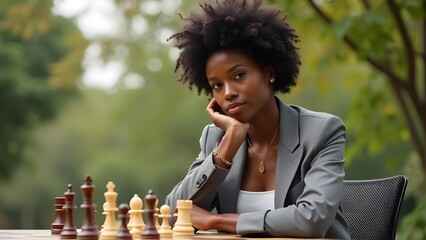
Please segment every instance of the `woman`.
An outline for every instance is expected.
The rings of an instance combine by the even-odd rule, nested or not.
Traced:
[[[212,98],[206,109],[213,123],[205,127],[200,138],[200,153],[183,179],[166,198],[166,203],[174,209],[178,199],[193,199],[191,218],[194,227],[203,230],[215,229],[238,234],[262,234],[285,237],[321,237],[349,239],[347,226],[341,212],[340,203],[344,175],[343,160],[346,134],[344,124],[339,118],[329,114],[310,111],[301,107],[287,105],[274,96],[275,92],[287,93],[296,83],[300,62],[298,49],[294,44],[299,41],[296,32],[276,8],[260,6],[262,1],[225,1],[201,4],[202,13],[191,13],[182,31],[171,36],[175,46],[182,50],[175,69],[183,68],[180,81],[198,89],[198,93],[204,92]],[[217,213],[211,213],[214,208]]]

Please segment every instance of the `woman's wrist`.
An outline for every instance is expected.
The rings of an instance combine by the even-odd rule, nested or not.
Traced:
[[[217,153],[217,148],[215,148],[212,152],[212,154],[215,159],[220,161],[221,163],[225,164],[226,167],[223,168],[227,168],[231,167],[232,164],[233,163],[227,160]]]
[[[214,149],[212,153],[214,160],[215,165],[226,169],[230,168],[233,163],[233,159],[235,155],[245,138],[248,130],[248,125],[247,127],[242,124],[237,124],[232,126],[227,127],[227,129],[221,141],[218,146]]]
[[[215,229],[219,231],[224,231],[230,233],[236,233],[236,226],[239,214],[214,214],[210,221],[209,225],[210,229]]]
[[[234,125],[227,128],[223,138],[223,140],[225,140],[229,141],[230,144],[235,145],[239,147],[245,139],[247,135],[248,130],[248,126],[249,125],[245,126],[247,124],[237,124],[239,125]]]

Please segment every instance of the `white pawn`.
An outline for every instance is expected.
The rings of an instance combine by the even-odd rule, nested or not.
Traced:
[[[173,234],[173,232],[170,225],[169,224],[169,218],[173,217],[172,216],[170,213],[170,207],[167,205],[162,205],[160,209],[160,215],[159,213],[158,217],[162,218],[162,223],[159,230],[160,238],[172,238]]]
[[[143,201],[142,200],[138,195],[139,194],[134,194],[134,196],[130,201],[129,206],[130,204],[129,216],[130,214],[130,219],[127,225],[128,228],[133,237],[133,239],[140,239],[141,233],[145,228],[145,224],[144,224],[142,215],[143,211],[142,209],[143,205]]]
[[[118,193],[114,191],[115,187],[115,184],[111,181],[110,180],[106,186],[108,190],[108,191],[104,193],[104,194],[106,201],[103,205],[103,210],[104,210],[103,214],[105,215],[105,221],[99,237],[100,240],[115,240],[116,238],[117,233],[118,229],[116,223],[116,219],[115,214],[118,210],[117,206],[116,205],[116,201],[118,194]]]
[[[194,235],[194,229],[192,226],[191,217],[190,219],[190,214],[192,207],[192,200],[177,200],[177,205],[176,207],[178,211],[177,216],[177,220],[174,226],[173,231],[173,237],[178,236],[189,236]]]

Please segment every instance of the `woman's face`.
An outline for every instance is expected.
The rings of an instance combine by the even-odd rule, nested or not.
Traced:
[[[273,96],[273,91],[269,81],[273,76],[272,72],[266,68],[262,68],[250,57],[235,49],[228,49],[219,51],[213,54],[207,59],[206,66],[206,74],[209,84],[212,88],[213,96],[225,114],[234,118],[242,122],[248,122],[256,116]]]

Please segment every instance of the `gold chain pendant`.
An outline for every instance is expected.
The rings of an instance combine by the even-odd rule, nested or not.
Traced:
[[[262,160],[261,160],[259,164],[259,169],[258,167],[259,172],[263,174],[265,170],[264,164]]]

